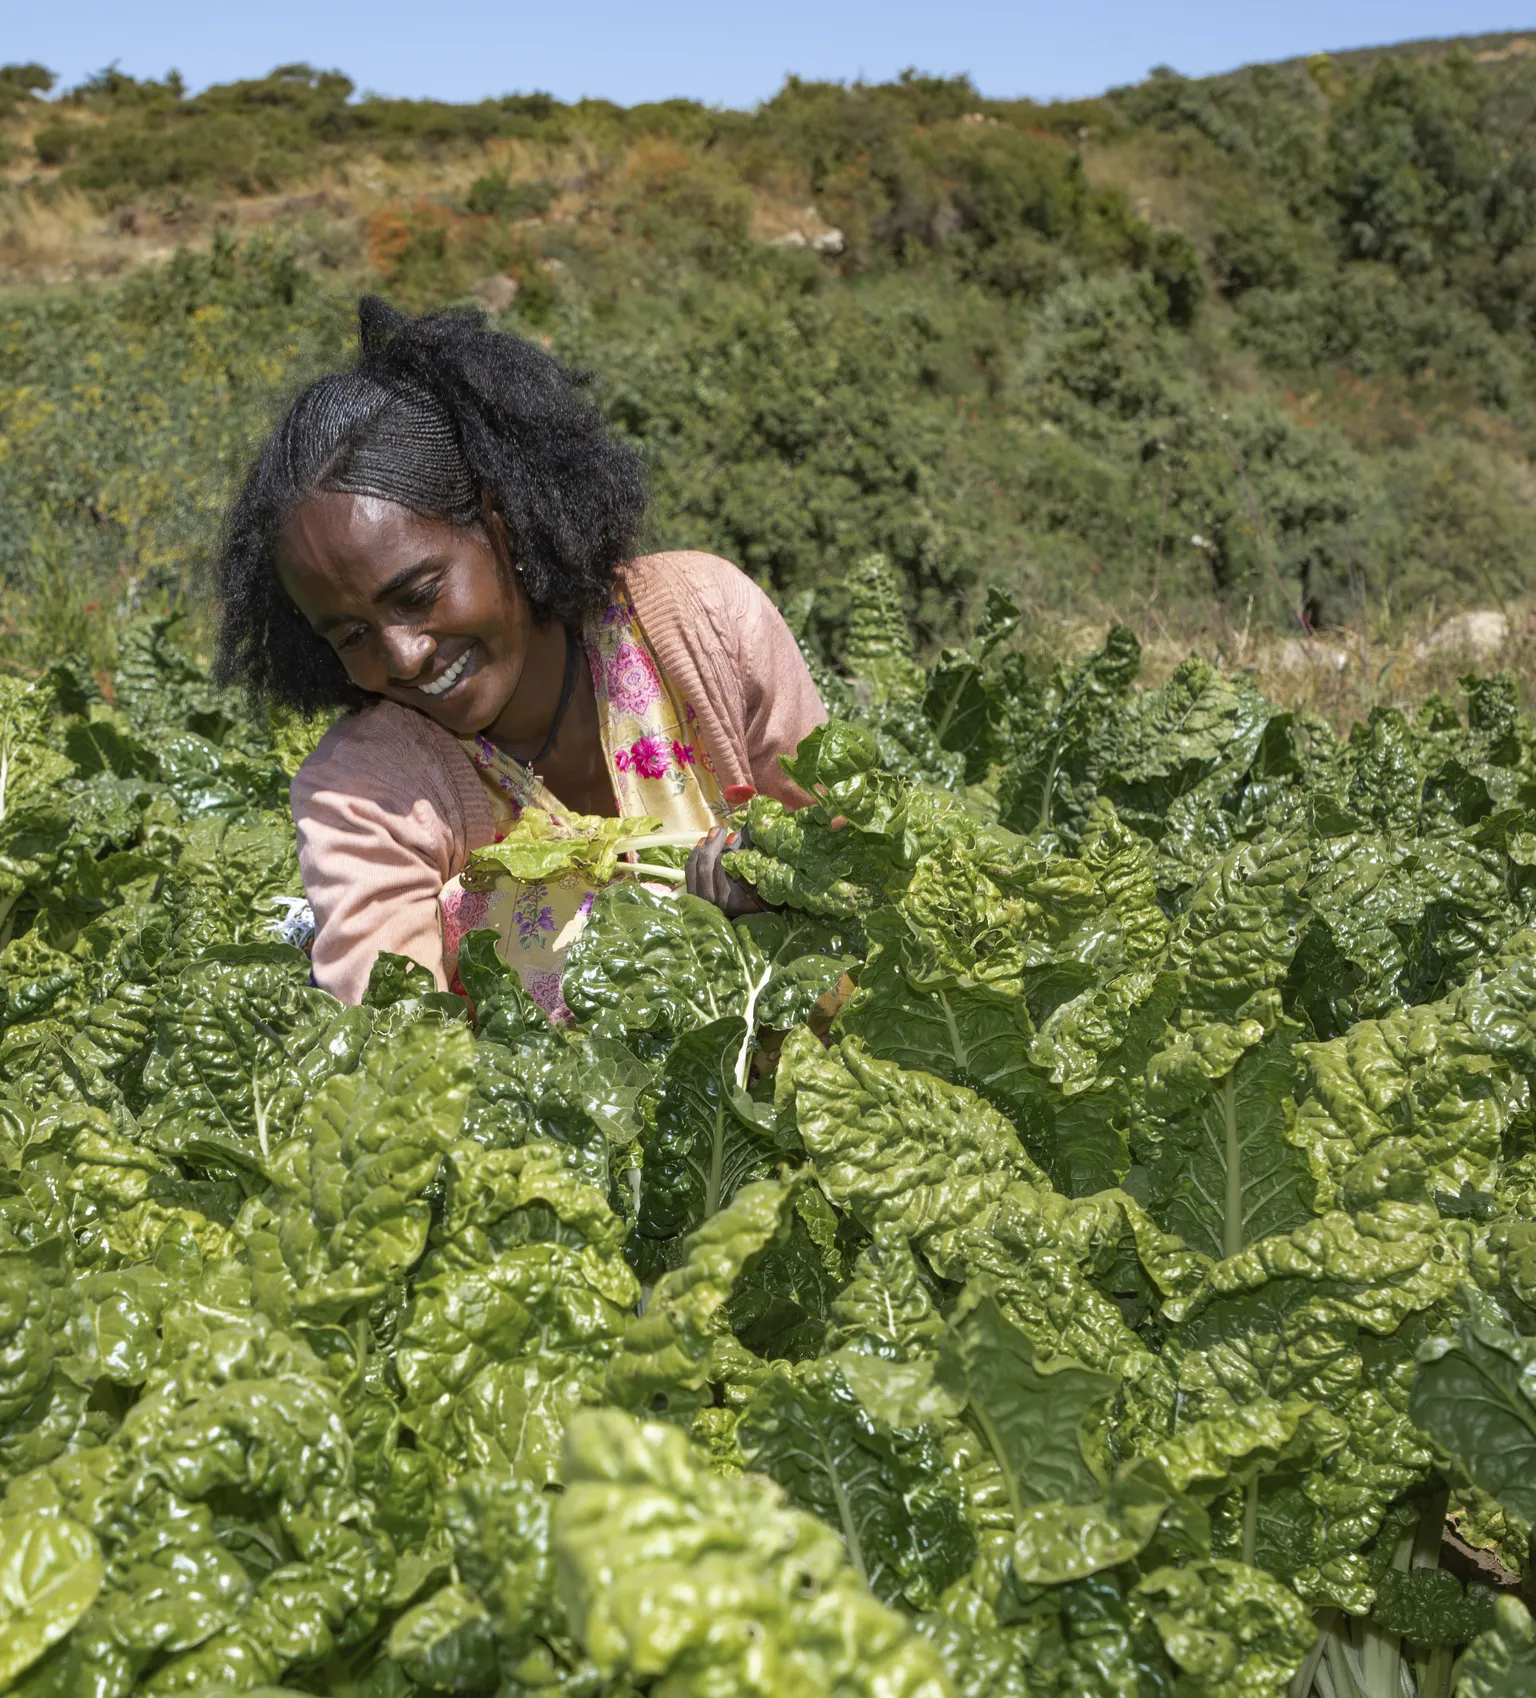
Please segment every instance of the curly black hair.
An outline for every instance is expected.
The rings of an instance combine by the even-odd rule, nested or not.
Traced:
[[[229,512],[212,576],[220,608],[216,674],[222,682],[242,684],[254,703],[278,703],[307,714],[335,706],[358,707],[371,698],[352,684],[331,647],[314,633],[281,587],[274,562],[279,534],[290,514],[310,495],[326,488],[385,494],[419,512],[467,527],[478,524],[486,497],[500,516],[537,620],[576,625],[605,604],[617,567],[635,553],[645,517],[646,481],[640,455],[609,434],[597,410],[580,393],[590,376],[572,371],[530,341],[490,330],[479,312],[455,310],[409,319],[373,296],[359,305],[360,352],[351,370],[317,380],[296,397],[255,461]]]

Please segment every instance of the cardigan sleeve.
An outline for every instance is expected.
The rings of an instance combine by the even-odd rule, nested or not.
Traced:
[[[801,740],[827,716],[793,634],[767,595],[751,578],[723,558],[699,552],[683,551],[645,556],[627,565],[624,578],[665,671],[678,683],[696,711],[720,781],[726,788],[745,783],[793,808],[810,800],[783,772],[778,756],[793,753]]]
[[[755,789],[796,808],[811,799],[783,773],[778,756],[793,753],[805,736],[828,718],[798,644],[784,619],[761,588],[744,574],[736,573],[744,588],[745,605],[741,619],[734,626],[738,670],[743,696],[745,741]]]
[[[471,821],[455,760],[473,780],[474,772],[450,737],[407,709],[374,709],[343,720],[329,731],[293,779],[291,793],[299,862],[317,927],[311,959],[316,983],[348,1003],[359,1002],[380,950],[406,955],[432,971],[440,988],[446,988],[439,911],[441,887],[464,865],[471,847],[488,835],[490,821]]]

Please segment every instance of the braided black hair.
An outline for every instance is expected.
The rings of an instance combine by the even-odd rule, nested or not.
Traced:
[[[306,713],[367,702],[329,645],[314,633],[280,586],[275,559],[281,527],[306,497],[323,490],[378,495],[465,528],[479,523],[485,496],[500,515],[536,619],[576,625],[605,604],[617,567],[635,552],[645,516],[645,476],[639,454],[610,435],[597,411],[579,392],[586,380],[525,339],[490,330],[479,312],[455,310],[409,319],[372,296],[359,306],[360,354],[352,370],[320,379],[299,393],[261,450],[229,512],[213,575],[220,608],[216,672],[221,681],[243,684],[254,701],[279,703]]]

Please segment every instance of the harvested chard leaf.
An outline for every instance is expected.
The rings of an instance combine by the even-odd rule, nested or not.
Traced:
[[[540,884],[574,874],[598,886],[610,883],[621,869],[641,876],[682,883],[680,868],[644,863],[647,850],[690,850],[697,840],[697,834],[662,832],[660,820],[650,817],[611,817],[564,814],[557,816],[532,806],[526,808],[500,841],[474,850],[460,878],[465,890],[489,890],[500,876]],[[640,861],[619,860],[636,855]]]

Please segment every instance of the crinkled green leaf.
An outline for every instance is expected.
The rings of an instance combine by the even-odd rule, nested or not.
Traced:
[[[1034,1636],[1027,1629],[999,1630],[993,1626],[970,1622],[957,1615],[928,1612],[917,1618],[916,1629],[933,1644],[943,1659],[957,1698],[1024,1698],[1030,1689],[1025,1670]]]
[[[68,1518],[34,1513],[0,1517],[0,1685],[8,1685],[70,1630],[91,1605],[101,1587],[105,1568],[98,1543],[89,1530]]]
[[[719,1211],[749,1179],[766,1178],[785,1153],[777,1139],[771,1108],[754,1102],[743,1090],[750,1035],[742,1018],[730,1016],[684,1035],[669,1053],[658,1083],[658,1095],[642,1145],[643,1161],[636,1230],[649,1238],[672,1238],[687,1233]]]
[[[609,1394],[621,1406],[638,1410],[661,1409],[687,1413],[703,1400],[717,1348],[726,1334],[727,1305],[746,1268],[788,1228],[787,1217],[795,1187],[772,1179],[745,1185],[728,1206],[704,1222],[686,1241],[684,1261],[657,1282],[640,1317],[628,1330],[607,1374]]]
[[[273,1183],[267,1197],[251,1199],[239,1222],[263,1300],[280,1316],[295,1312],[330,1320],[377,1300],[413,1266],[426,1246],[431,1210],[426,1196],[461,1125],[473,1080],[472,1043],[463,1029],[421,1023],[369,1045],[355,1071],[332,1076],[302,1108],[300,1133],[278,1148],[267,1166]]]
[[[739,1342],[754,1355],[769,1360],[797,1361],[817,1355],[823,1347],[831,1309],[844,1277],[851,1223],[837,1217],[817,1187],[799,1186],[784,1230],[750,1263],[734,1285],[727,1309],[728,1325]]]
[[[1526,1608],[1515,1598],[1505,1596],[1495,1600],[1493,1625],[1470,1646],[1457,1671],[1457,1698],[1526,1698],[1536,1687],[1536,1626]]]
[[[1133,828],[1153,836],[1162,836],[1164,817],[1197,792],[1232,782],[1255,762],[1267,724],[1281,711],[1260,694],[1247,674],[1227,676],[1206,662],[1193,658],[1180,665],[1161,688],[1130,699],[1101,752],[1102,788]]]
[[[1479,1301],[1453,1334],[1425,1344],[1409,1407],[1414,1421],[1483,1490],[1489,1492],[1526,1521],[1536,1521],[1536,1341],[1514,1333],[1491,1306]]]
[[[1166,1492],[1110,1478],[1101,1426],[1105,1406],[1117,1389],[1117,1379],[1065,1358],[1043,1361],[989,1295],[972,1296],[940,1350],[939,1381],[973,1424],[1001,1478],[1012,1521],[1012,1564],[1018,1579],[1027,1584],[1055,1584],[1080,1578],[1133,1557],[1152,1535],[1169,1501]]]
[[[829,1343],[847,1335],[835,1326],[839,1319],[854,1335],[831,1355],[851,1390],[870,1415],[892,1427],[949,1426],[958,1412],[953,1398],[940,1381],[937,1346],[943,1335],[943,1324],[931,1309],[912,1319],[914,1292],[889,1289],[893,1312],[885,1318],[868,1315],[860,1298],[870,1293],[870,1278],[859,1274],[868,1265],[862,1256],[852,1284],[864,1288],[849,1305],[841,1295],[833,1310],[834,1327]]]
[[[628,1327],[640,1289],[618,1250],[622,1231],[601,1194],[572,1175],[558,1146],[533,1144],[489,1153],[463,1145],[447,1164],[447,1206],[439,1244],[420,1269],[396,1346],[395,1368],[404,1390],[401,1413],[424,1447],[453,1467],[497,1467],[544,1485],[554,1482],[565,1423],[576,1410],[599,1399],[608,1363]]]
[[[723,1478],[712,1472],[679,1431],[603,1410],[582,1415],[570,1427],[565,1493],[554,1512],[554,1538],[558,1583],[574,1633],[606,1679],[653,1683],[680,1691],[714,1688],[769,1698],[793,1689],[898,1698],[946,1698],[951,1689],[938,1655],[903,1618],[874,1599],[858,1580],[839,1537],[814,1517],[787,1506],[778,1488],[761,1480]]]
[[[792,1115],[824,1189],[836,1205],[849,1208],[868,1229],[887,1223],[915,1238],[965,1222],[1004,1191],[1014,1175],[1041,1178],[1010,1125],[973,1092],[872,1057],[856,1037],[825,1051],[804,1027],[791,1035],[781,1051],[777,1102],[781,1114]]]
[[[1408,1571],[1390,1570],[1381,1578],[1372,1610],[1372,1620],[1381,1627],[1408,1640],[1415,1648],[1456,1647],[1466,1645],[1493,1625],[1495,1595],[1488,1586],[1464,1587],[1452,1573],[1440,1568],[1416,1568]]]
[[[1168,965],[1185,976],[1178,1023],[1187,1031],[1211,1024],[1235,1025],[1251,1018],[1272,1025],[1272,995],[1284,981],[1297,943],[1299,923],[1304,912],[1301,892],[1306,870],[1306,842],[1299,832],[1289,831],[1241,846],[1225,854],[1191,895],[1170,947]]]
[[[714,905],[690,896],[660,897],[639,886],[619,885],[600,891],[587,926],[568,956],[561,985],[567,1003],[575,1015],[601,1036],[621,1038],[628,1034],[657,1046],[667,1046],[687,1031],[742,1012],[749,996],[748,959],[731,924]]]
[[[840,1534],[857,1575],[882,1601],[934,1608],[945,1588],[967,1570],[974,1555],[974,1540],[965,1519],[955,1483],[947,1480],[936,1436],[923,1430],[896,1432],[865,1408],[844,1374],[830,1362],[811,1361],[765,1378],[743,1411],[737,1430],[738,1443],[753,1469],[778,1481],[793,1504],[817,1514]]]
[[[1357,1217],[1331,1213],[1285,1235],[1269,1237],[1209,1269],[1207,1288],[1193,1301],[1178,1298],[1168,1308],[1187,1315],[1165,1360],[1179,1381],[1176,1435],[1207,1421],[1228,1421],[1245,1409],[1283,1419],[1286,1401],[1300,1399],[1320,1408],[1297,1433],[1288,1465],[1282,1449],[1257,1487],[1257,1548],[1262,1560],[1311,1599],[1361,1611],[1370,1606],[1373,1581],[1358,1554],[1375,1535],[1391,1502],[1424,1477],[1433,1458],[1409,1414],[1414,1349],[1430,1319],[1446,1310],[1466,1277],[1467,1237],[1421,1206],[1385,1204]],[[1223,1537],[1242,1543],[1243,1496],[1239,1491],[1221,1507]],[[1253,1474],[1241,1464],[1236,1477]]]
[[[992,750],[990,734],[990,704],[980,664],[964,652],[945,649],[929,672],[922,705],[941,747],[964,755],[966,780],[973,783],[984,777]]]
[[[806,1020],[817,1002],[836,987],[844,974],[858,965],[852,934],[830,921],[803,913],[766,911],[737,919],[734,928],[748,951],[749,981],[756,995],[750,1009],[756,1024],[785,1031]],[[766,984],[757,958],[770,969]]]
[[[1312,1217],[1310,1179],[1290,1140],[1299,1070],[1291,1054],[1298,1033],[1284,1023],[1266,1038],[1255,1021],[1236,1028],[1216,1026],[1179,1034],[1174,1044],[1150,1059],[1144,1096],[1133,1121],[1133,1150],[1148,1170],[1150,1209],[1160,1225],[1212,1259],[1237,1254],[1249,1243],[1303,1224]]]
[[[915,940],[895,936],[881,945],[860,975],[858,991],[837,1017],[837,1036],[858,1039],[872,1056],[970,1088],[1022,1126],[1034,1128],[1047,1113],[1040,1085],[1030,1065],[1031,1020],[1023,996],[1013,991],[950,976],[937,968]]]
[[[1145,1286],[1186,1302],[1203,1288],[1207,1260],[1160,1232],[1128,1194],[1113,1191],[1071,1200],[1046,1187],[1014,1182],[993,1206],[926,1242],[923,1252],[944,1278],[985,1283],[1009,1321],[1023,1332],[1042,1358],[1071,1357],[1096,1370],[1143,1386],[1162,1411],[1156,1419],[1161,1424],[1175,1397],[1167,1370],[1127,1323],[1117,1295],[1123,1285],[1129,1295]]]
[[[1146,1602],[1169,1657],[1179,1666],[1192,1689],[1219,1698],[1282,1697],[1316,1637],[1307,1609],[1291,1590],[1258,1569],[1239,1563],[1215,1560],[1194,1566],[1159,1568],[1138,1581],[1134,1596]]]
[[[1116,1380],[1065,1359],[1041,1363],[1024,1335],[1009,1324],[991,1296],[979,1296],[947,1333],[940,1354],[942,1381],[957,1405],[972,1413],[1003,1472],[1017,1517],[1028,1504],[1053,1498],[1069,1504],[1102,1495],[1103,1481],[1085,1450],[1090,1415],[1101,1410],[1116,1389]]]
[[[1505,1131],[1525,1108],[1526,1076],[1536,1063],[1536,972],[1528,961],[1520,960],[1437,1003],[1403,1009],[1379,1021],[1363,1021],[1327,1044],[1304,1048],[1308,1086],[1293,1131],[1319,1185],[1319,1206],[1363,1207],[1380,1197],[1414,1200],[1447,1199],[1490,1189],[1498,1180]]]
[[[1006,775],[1000,798],[1003,820],[1021,832],[1059,825],[1087,811],[1081,793],[1092,767],[1091,745],[1098,730],[1115,715],[1140,666],[1140,645],[1129,628],[1114,624],[1107,635],[1104,648],[1065,671],[1058,670],[1049,687],[1035,699],[1020,703],[1014,710],[1012,731],[1018,765]]]
[[[155,1015],[155,1049],[143,1071],[143,1091],[150,1101],[142,1119],[146,1137],[159,1148],[201,1162],[259,1168],[270,1152],[292,1134],[299,1108],[329,1076],[355,1067],[372,1023],[365,1014],[340,1008],[332,997],[309,986],[307,964],[301,952],[277,943],[236,945],[206,952],[161,993]]]
[[[461,1692],[475,1690],[494,1675],[496,1667],[495,1645],[490,1616],[476,1594],[467,1585],[449,1585],[402,1615],[391,1629],[387,1650],[411,1678],[434,1691]]]

